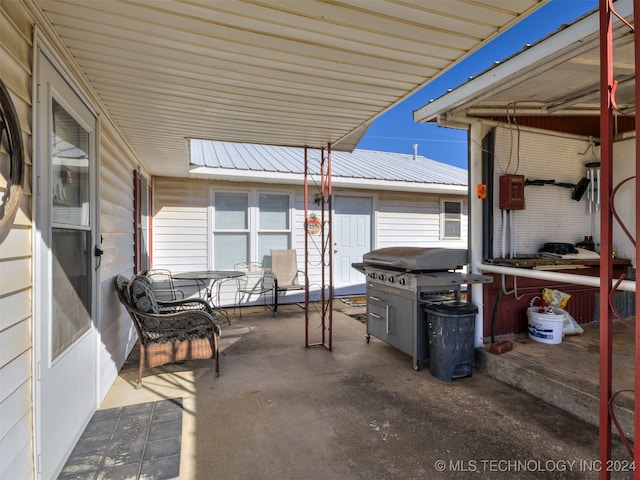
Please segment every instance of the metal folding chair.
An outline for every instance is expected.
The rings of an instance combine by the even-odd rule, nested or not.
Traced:
[[[271,306],[274,315],[277,310],[278,304],[279,293],[294,290],[305,290],[305,285],[300,283],[300,278],[304,278],[304,272],[298,270],[297,263],[297,254],[295,249],[288,249],[286,250],[271,250],[271,267],[265,274],[272,289],[273,304]]]
[[[241,313],[242,303],[250,301],[252,297],[263,297],[265,309],[267,305],[266,294],[272,292],[271,285],[265,282],[265,270],[262,264],[258,262],[242,262],[235,265],[235,270],[242,271],[244,275],[237,278],[238,284],[236,303],[239,308],[239,313],[241,318]]]

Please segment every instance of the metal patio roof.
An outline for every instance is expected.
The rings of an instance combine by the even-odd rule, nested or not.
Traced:
[[[249,143],[319,148],[332,144],[334,150],[352,150],[374,119],[495,37],[544,4],[547,0],[305,0],[24,0],[35,5],[50,22],[147,168],[155,175],[188,176],[188,138]]]
[[[418,155],[356,149],[351,152],[332,151],[332,180],[334,185],[358,189],[371,188],[402,191],[423,191],[428,192],[467,194],[468,171],[463,169]],[[290,147],[193,140],[191,144],[191,160],[194,173],[199,177],[220,180],[299,184],[303,184],[304,174],[304,149],[299,147]],[[320,172],[320,150],[309,150],[307,154],[310,172]]]
[[[414,120],[418,122],[429,122],[437,119],[443,124],[455,125],[456,119],[473,117],[506,120],[508,114],[512,120],[517,118],[520,125],[539,126],[535,118],[547,116],[546,125],[551,129],[599,136],[600,89],[599,14],[596,9],[508,58],[430,102],[414,112]],[[615,97],[618,105],[627,115],[635,112],[635,89],[633,32],[617,18],[614,23],[614,77],[619,82]],[[616,11],[632,22],[633,5],[631,0],[618,0],[615,4]],[[620,117],[620,125],[631,125],[632,118]],[[552,123],[555,117],[560,121]]]

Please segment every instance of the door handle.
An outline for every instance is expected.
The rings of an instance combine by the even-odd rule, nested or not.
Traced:
[[[387,334],[391,334],[392,333],[390,327],[390,306],[388,305],[387,304],[385,308],[386,324],[386,332]]]

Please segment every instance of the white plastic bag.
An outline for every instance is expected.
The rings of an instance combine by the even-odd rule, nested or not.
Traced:
[[[555,307],[553,309],[555,313],[564,313],[563,332],[563,336],[580,334],[584,333],[584,331],[573,317],[565,310]]]

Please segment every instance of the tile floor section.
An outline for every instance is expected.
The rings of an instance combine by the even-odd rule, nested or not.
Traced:
[[[171,399],[97,411],[92,418],[82,435],[59,476],[58,480],[90,480],[130,479],[161,480],[179,477],[182,427],[182,398]]]

